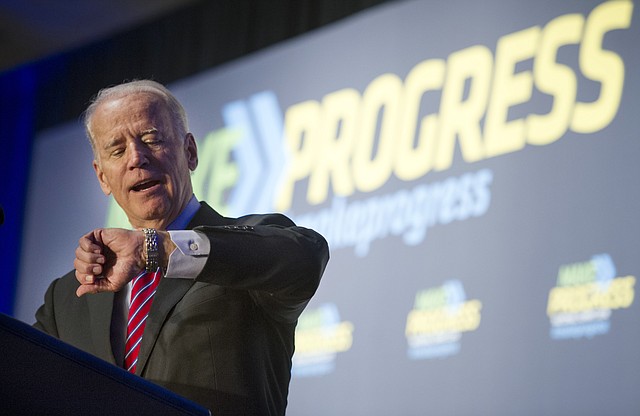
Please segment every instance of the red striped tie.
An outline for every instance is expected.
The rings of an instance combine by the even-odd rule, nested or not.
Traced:
[[[143,272],[132,280],[131,300],[129,310],[129,317],[127,325],[127,336],[125,344],[125,361],[124,368],[131,373],[135,373],[138,356],[139,351],[147,317],[150,309],[155,292],[161,276],[161,271],[159,268],[155,273]]]

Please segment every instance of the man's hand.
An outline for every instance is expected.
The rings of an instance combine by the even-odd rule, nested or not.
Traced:
[[[115,292],[119,291],[145,268],[144,245],[144,236],[142,231],[136,231],[114,228],[109,229],[96,229],[80,238],[78,246],[75,252],[76,257],[74,263],[76,278],[81,284],[76,293],[78,297],[88,293],[95,293],[108,291]]]

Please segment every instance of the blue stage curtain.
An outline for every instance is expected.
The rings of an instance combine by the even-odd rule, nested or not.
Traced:
[[[0,227],[0,312],[8,314],[12,312],[20,256],[22,228],[27,186],[31,144],[35,129],[35,116],[36,70],[31,66],[24,66],[0,75],[0,159],[0,203],[4,212],[4,223]],[[46,241],[43,241],[43,249],[46,249]]]

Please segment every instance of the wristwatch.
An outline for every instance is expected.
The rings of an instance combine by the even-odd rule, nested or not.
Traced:
[[[159,267],[159,257],[158,238],[156,229],[149,228],[142,229],[145,237],[145,241],[146,261],[145,270],[152,273],[157,271]]]

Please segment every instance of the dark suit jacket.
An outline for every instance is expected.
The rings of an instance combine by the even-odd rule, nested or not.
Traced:
[[[211,242],[211,251],[204,270],[195,280],[164,278],[159,284],[145,328],[136,373],[148,379],[209,408],[214,416],[246,414],[280,415],[285,413],[294,343],[294,332],[297,319],[317,288],[329,256],[327,243],[320,235],[311,230],[296,226],[286,217],[278,214],[245,216],[237,219],[222,217],[204,202],[188,227],[204,232]],[[45,303],[37,310],[35,327],[96,356],[115,364],[110,338],[114,293],[102,293],[78,298],[75,294],[78,284],[73,271],[52,283],[45,296]]]

